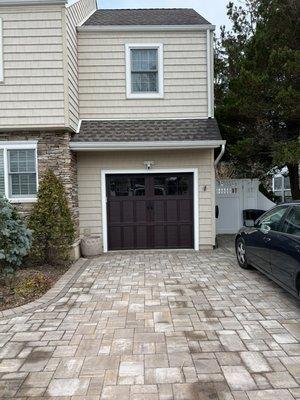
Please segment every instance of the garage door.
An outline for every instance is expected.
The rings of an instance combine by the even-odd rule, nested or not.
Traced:
[[[107,175],[106,185],[107,189],[108,250],[134,249],[193,248],[193,175],[188,173],[179,174],[152,174],[120,175]]]

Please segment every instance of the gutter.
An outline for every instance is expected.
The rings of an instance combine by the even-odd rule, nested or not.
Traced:
[[[221,140],[203,140],[201,141],[155,141],[133,142],[70,142],[70,149],[76,151],[112,151],[145,150],[157,150],[180,149],[206,149],[217,148],[223,145],[225,150],[225,141]]]

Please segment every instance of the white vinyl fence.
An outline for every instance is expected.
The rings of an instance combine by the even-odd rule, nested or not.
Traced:
[[[219,216],[216,224],[217,230],[217,234],[235,234],[243,225],[243,210],[248,209],[254,209],[267,210],[274,206],[275,204],[258,191],[259,181],[256,179],[253,180],[249,179],[229,179],[227,180],[216,181],[216,204],[219,208]]]

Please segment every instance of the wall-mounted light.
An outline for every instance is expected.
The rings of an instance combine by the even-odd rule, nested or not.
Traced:
[[[144,161],[144,165],[147,170],[150,170],[153,166],[154,165],[154,161]]]

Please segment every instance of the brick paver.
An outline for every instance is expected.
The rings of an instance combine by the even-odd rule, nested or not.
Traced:
[[[285,400],[300,399],[300,311],[299,302],[274,283],[254,270],[244,271],[239,268],[231,251],[227,249],[219,249],[213,252],[175,251],[109,253],[86,263],[86,267],[59,296],[57,289],[53,300],[17,315],[0,319],[0,399],[61,399],[96,400],[100,399],[169,400]]]

